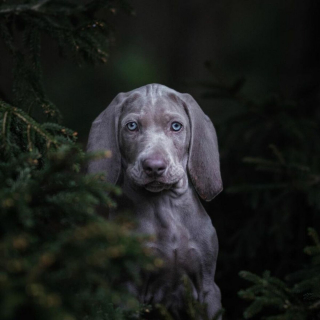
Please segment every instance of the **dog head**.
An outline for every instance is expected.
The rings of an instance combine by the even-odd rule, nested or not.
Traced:
[[[191,95],[179,93],[162,85],[151,84],[126,93],[120,93],[93,123],[89,136],[88,151],[111,150],[112,158],[93,161],[89,164],[88,173],[105,172],[107,181],[113,184],[117,183],[121,172],[136,185],[152,192],[156,192],[172,188],[188,174],[196,190],[202,199],[209,201],[215,197],[222,189],[222,184],[220,172],[218,145],[215,130],[210,120],[203,112]]]

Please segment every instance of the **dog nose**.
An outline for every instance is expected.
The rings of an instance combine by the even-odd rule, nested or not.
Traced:
[[[160,176],[165,172],[166,168],[166,165],[165,160],[157,157],[154,158],[149,158],[143,161],[143,169],[147,175],[151,177],[152,176],[157,177],[155,176]]]

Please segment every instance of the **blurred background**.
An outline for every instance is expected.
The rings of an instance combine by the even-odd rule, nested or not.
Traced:
[[[64,114],[64,124],[79,133],[79,141],[85,146],[92,122],[119,92],[129,91],[149,83],[161,83],[178,91],[191,93],[216,125],[220,145],[222,174],[225,191],[212,202],[204,204],[217,230],[220,243],[220,250],[216,278],[222,292],[222,301],[226,311],[226,319],[242,319],[245,302],[236,296],[238,291],[247,285],[238,275],[240,269],[260,273],[268,268],[276,276],[282,277],[303,266],[307,260],[302,250],[308,242],[307,227],[319,227],[319,133],[318,122],[320,115],[318,106],[319,94],[319,25],[320,2],[313,0],[254,0],[131,0],[136,15],[132,16],[122,13],[114,16],[115,39],[108,62],[105,66],[80,68],[58,57],[58,48],[51,46],[51,42],[44,46],[44,79],[48,94]],[[2,88],[6,88],[6,83],[11,71],[11,65],[0,61],[0,79]],[[6,53],[0,48],[1,57]]]
[[[132,17],[123,13],[115,17],[115,42],[110,55],[109,62],[106,66],[95,68],[71,66],[69,61],[59,60],[54,49],[48,62],[45,75],[47,89],[54,102],[63,109],[66,124],[80,132],[80,139],[85,142],[91,122],[109,103],[118,92],[130,90],[149,83],[161,83],[182,92],[190,92],[198,101],[201,106],[214,115],[214,119],[223,116],[224,110],[213,103],[201,99],[202,90],[193,84],[211,77],[204,65],[205,61],[211,61],[218,76],[231,80],[243,76],[247,79],[245,90],[252,98],[260,99],[273,92],[279,93],[288,98],[298,98],[307,91],[316,91],[318,87],[319,51],[318,40],[319,22],[318,15],[320,6],[317,1],[279,0],[258,1],[250,0],[216,0],[182,1],[174,0],[152,1],[142,0],[130,1],[137,15]],[[54,48],[47,48],[50,52]]]

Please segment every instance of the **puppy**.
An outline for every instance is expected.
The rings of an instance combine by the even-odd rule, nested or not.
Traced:
[[[132,285],[131,289],[141,302],[147,304],[161,303],[172,313],[175,319],[184,319],[185,315],[184,286],[180,280],[183,276],[189,279],[193,296],[196,300],[207,305],[207,313],[210,319],[221,309],[220,292],[214,280],[218,250],[218,242],[216,232],[207,213],[201,203],[198,196],[207,201],[212,200],[222,189],[217,138],[213,124],[189,94],[182,94],[162,85],[150,84],[126,93],[120,93],[93,123],[89,136],[88,151],[109,150],[113,153],[111,158],[91,162],[88,169],[89,173],[105,172],[108,183],[121,185],[126,196],[132,201],[136,218],[138,222],[137,232],[152,235],[154,240],[145,244],[164,262],[163,267],[156,271],[143,275],[143,285],[138,287]]]

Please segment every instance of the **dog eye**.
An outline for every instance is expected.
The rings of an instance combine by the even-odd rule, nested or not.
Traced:
[[[138,126],[136,122],[130,122],[126,124],[127,128],[131,131],[133,131],[137,130]]]
[[[180,131],[182,127],[182,124],[178,122],[173,122],[171,125],[171,129],[174,131]]]

